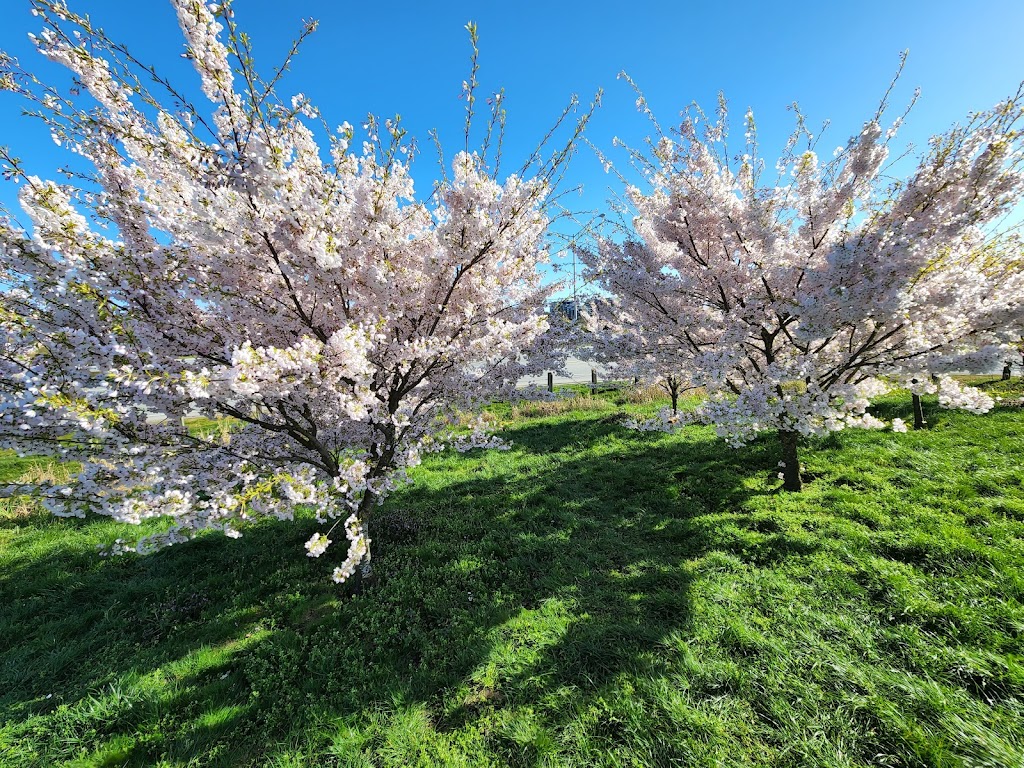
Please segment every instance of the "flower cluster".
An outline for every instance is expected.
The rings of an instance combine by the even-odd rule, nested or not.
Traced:
[[[939,403],[943,408],[964,410],[976,414],[988,413],[996,404],[993,398],[980,390],[976,388],[963,385],[950,377],[946,376],[941,378],[938,385],[938,395]]]
[[[684,426],[702,422],[702,414],[699,410],[694,412],[675,412],[670,408],[661,408],[655,417],[645,419],[637,417],[627,419],[622,423],[626,428],[638,431],[653,431],[670,433],[678,430]]]

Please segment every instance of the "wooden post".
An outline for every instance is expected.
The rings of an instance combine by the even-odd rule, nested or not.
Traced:
[[[596,370],[592,369],[591,372],[592,394],[596,394],[597,390],[597,375]]]
[[[548,371],[547,376],[547,389],[549,393],[553,393],[553,373]]]

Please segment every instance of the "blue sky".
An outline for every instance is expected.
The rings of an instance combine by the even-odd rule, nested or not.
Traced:
[[[919,86],[923,93],[899,138],[919,144],[972,111],[987,108],[1016,89],[1024,73],[1024,2],[1003,0],[985,3],[876,1],[854,3],[688,2],[461,2],[428,3],[394,0],[384,5],[317,0],[235,0],[236,19],[253,37],[258,66],[270,70],[281,58],[305,17],[320,19],[320,30],[310,39],[280,89],[283,95],[301,91],[311,97],[331,124],[361,124],[368,111],[385,117],[399,112],[423,149],[414,174],[426,191],[436,172],[427,137],[428,128],[437,128],[449,154],[461,144],[464,102],[459,99],[461,83],[468,76],[469,48],[464,25],[472,18],[480,27],[481,95],[505,87],[509,121],[506,155],[510,171],[529,152],[573,92],[586,102],[600,86],[606,94],[589,132],[590,140],[622,161],[610,147],[613,135],[638,143],[649,127],[635,109],[633,92],[615,76],[624,69],[640,84],[663,125],[670,125],[684,106],[695,100],[712,111],[718,90],[724,91],[737,120],[748,106],[755,110],[763,153],[771,160],[794,124],[786,106],[797,100],[813,126],[828,118],[833,123],[822,146],[828,150],[843,143],[871,115],[896,68],[901,50],[910,49],[908,65],[892,101],[899,108]],[[88,13],[108,32],[187,89],[195,90],[196,79],[181,56],[182,44],[170,4],[159,0],[68,0],[73,9]],[[66,160],[41,125],[18,116],[23,105],[11,94],[0,94],[0,142],[22,157],[31,172],[48,177]],[[3,0],[5,22],[0,29],[0,47],[52,81],[61,75],[33,52],[26,35],[39,29],[26,0]],[[586,193],[569,201],[581,209],[600,209],[615,184],[585,147],[570,168],[569,181],[585,185]],[[14,189],[0,183],[0,201],[12,206]]]

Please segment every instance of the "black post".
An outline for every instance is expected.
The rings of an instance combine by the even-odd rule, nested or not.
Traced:
[[[920,394],[912,393],[912,403],[914,418],[913,429],[918,430],[924,429],[928,426],[924,414],[922,401]],[[919,381],[915,378],[911,380],[911,384],[917,384]],[[937,378],[933,373],[932,379],[934,382]]]
[[[924,429],[928,426],[924,414],[922,401],[920,395],[916,394],[912,394],[912,401],[914,417],[914,422],[913,429],[918,430]]]
[[[547,389],[549,393],[553,393],[553,373],[548,371],[547,376]]]

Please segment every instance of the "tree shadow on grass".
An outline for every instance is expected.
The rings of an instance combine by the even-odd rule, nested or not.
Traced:
[[[0,601],[4,606],[0,629],[0,725],[9,741],[26,749],[11,765],[53,765],[99,748],[95,764],[152,764],[157,744],[174,750],[176,738],[189,743],[189,750],[199,755],[212,748],[242,711],[251,708],[249,687],[242,678],[224,675],[232,659],[245,654],[276,626],[295,601],[332,593],[322,578],[310,583],[307,561],[293,556],[315,527],[312,520],[290,525],[276,522],[254,526],[239,542],[208,534],[191,543],[146,556],[100,557],[95,546],[125,532],[105,520],[61,521],[39,514],[3,522],[13,534],[0,576]],[[181,737],[154,729],[160,722],[180,725]]]
[[[91,753],[95,764],[149,765],[161,757],[177,764],[263,765],[297,750],[315,764],[383,749],[397,755],[386,719],[419,707],[429,726],[397,761],[430,763],[446,734],[496,719],[505,702],[549,711],[559,699],[571,712],[611,694],[622,677],[660,674],[651,648],[692,630],[693,561],[714,556],[735,565],[809,555],[814,548],[743,509],[749,496],[774,492],[775,445],[767,440],[733,451],[702,429],[684,441],[628,433],[601,416],[562,423],[542,422],[509,431],[517,464],[495,454],[471,457],[453,477],[442,477],[443,467],[392,496],[372,528],[379,585],[357,596],[328,582],[331,563],[296,557],[314,524],[262,523],[234,543],[210,537],[146,557],[99,560],[90,543],[62,544],[41,556],[32,551],[7,566],[0,594],[12,611],[0,628],[5,650],[0,683],[0,715],[10,742],[43,766]],[[529,764],[542,757],[547,747],[510,722],[480,737],[478,746],[499,762]],[[610,744],[625,744],[622,729],[611,720],[592,729]],[[741,628],[734,639],[738,654],[749,650]],[[655,715],[645,736],[659,744]]]
[[[818,547],[803,537],[793,537],[768,515],[750,513],[745,504],[753,496],[771,496],[777,491],[775,445],[770,435],[741,450],[730,450],[703,429],[685,442],[664,442],[659,436],[635,437],[597,462],[585,457],[568,461],[550,471],[539,508],[518,514],[519,557],[545,562],[558,561],[567,572],[536,583],[535,602],[523,603],[543,620],[544,601],[569,605],[569,614],[556,639],[520,663],[506,631],[498,630],[489,658],[473,676],[468,695],[443,713],[442,728],[464,728],[504,705],[520,713],[543,713],[531,728],[504,727],[491,739],[503,765],[541,765],[557,759],[558,749],[552,730],[572,731],[589,718],[586,736],[577,735],[577,747],[590,750],[583,762],[639,761],[645,765],[685,764],[694,757],[669,736],[680,728],[662,712],[644,710],[633,723],[613,701],[629,695],[631,681],[664,678],[668,673],[656,648],[682,644],[696,631],[693,595],[700,567],[743,569],[814,554]],[[721,643],[740,657],[761,651],[758,635],[738,622],[726,629]],[[554,546],[546,542],[538,546],[530,527],[543,524],[551,506],[582,510],[567,520],[553,520],[563,535]],[[540,429],[524,428],[513,435],[516,445],[529,452],[551,445],[550,426]],[[710,698],[721,697],[732,685],[729,675],[695,676],[694,686],[703,686]],[[589,425],[595,440],[612,436],[599,421]],[[616,759],[611,753],[622,748],[626,751]],[[560,482],[564,474],[573,484]]]

